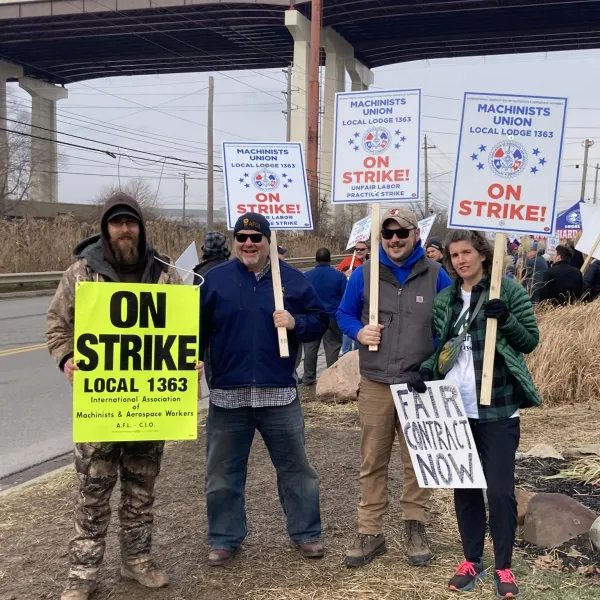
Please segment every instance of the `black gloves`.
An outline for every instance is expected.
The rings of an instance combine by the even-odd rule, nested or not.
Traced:
[[[427,370],[424,370],[420,372],[415,372],[408,374],[406,383],[410,392],[415,391],[419,393],[423,393],[427,391],[425,381],[430,380],[432,376],[431,372]]]
[[[508,318],[509,314],[508,309],[502,300],[498,299],[494,299],[487,302],[484,308],[484,314],[486,318],[490,318],[497,319],[498,323],[500,326],[504,324]]]

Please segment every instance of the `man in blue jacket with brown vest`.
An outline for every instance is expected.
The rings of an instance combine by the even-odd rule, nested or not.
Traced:
[[[271,232],[268,221],[261,214],[247,213],[239,218],[234,229],[234,251],[237,258],[212,268],[205,276],[205,282],[201,289],[201,348],[208,348],[210,401],[206,430],[206,497],[208,518],[209,566],[226,565],[246,537],[245,486],[249,453],[256,430],[260,433],[268,449],[277,474],[279,499],[286,515],[288,536],[303,557],[322,558],[318,476],[305,453],[304,422],[296,387],[295,364],[299,344],[320,339],[327,328],[328,318],[313,287],[300,271],[280,260],[285,310],[275,311],[269,251]],[[280,358],[276,327],[288,329],[289,358]]]
[[[406,546],[409,565],[428,565],[432,557],[428,544],[425,528],[428,518],[431,490],[419,488],[406,443],[396,413],[390,385],[406,383],[419,392],[426,392],[426,387],[419,374],[419,366],[436,350],[433,335],[433,300],[437,293],[451,284],[451,280],[439,264],[426,258],[421,243],[417,220],[413,212],[405,207],[386,211],[381,221],[381,245],[379,249],[380,272],[379,285],[379,325],[369,326],[370,276],[371,261],[367,261],[352,274],[337,314],[338,325],[345,334],[359,342],[360,382],[358,404],[361,427],[361,460],[360,477],[361,499],[358,508],[358,536],[346,553],[345,564],[355,567],[370,563],[376,556],[387,552],[382,522],[388,506],[388,466],[396,433],[399,437],[404,474],[401,504],[405,526]],[[378,345],[377,352],[369,352],[368,345]]]

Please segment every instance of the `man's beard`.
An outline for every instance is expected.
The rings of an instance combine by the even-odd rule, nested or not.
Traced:
[[[111,247],[112,249],[118,264],[129,265],[137,264],[139,258],[138,245],[138,240],[129,238],[121,238],[115,241],[111,241]]]

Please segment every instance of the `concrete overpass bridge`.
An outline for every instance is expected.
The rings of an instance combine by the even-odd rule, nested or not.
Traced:
[[[0,0],[0,128],[5,126],[6,108],[5,95],[6,81],[16,81],[32,95],[32,128],[43,140],[32,140],[32,172],[42,159],[49,165],[56,165],[56,138],[48,129],[56,130],[56,101],[67,97],[66,84],[95,78],[134,75],[274,68],[293,64],[292,139],[306,143],[311,2],[299,0],[81,0]],[[345,90],[345,73],[349,73],[353,90],[367,89],[373,80],[371,68],[413,60],[548,51],[600,48],[600,0],[324,0],[322,50],[322,62],[325,66],[324,111],[322,138],[321,176],[324,183],[330,181],[331,159],[333,103],[335,92]],[[57,174],[45,173],[35,175],[34,195],[46,200],[57,201]]]

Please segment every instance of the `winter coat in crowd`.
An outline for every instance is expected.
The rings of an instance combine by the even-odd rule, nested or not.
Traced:
[[[550,301],[554,304],[561,305],[580,299],[583,293],[583,278],[581,272],[566,261],[561,260],[554,263],[548,272],[548,279],[541,292],[540,300],[546,300]]]

